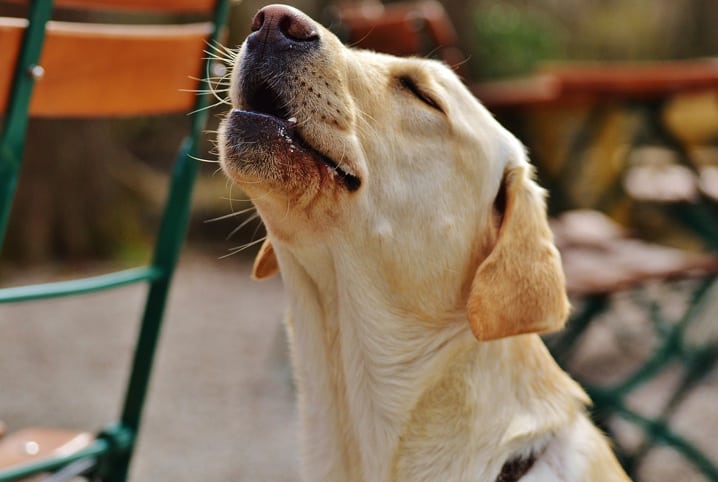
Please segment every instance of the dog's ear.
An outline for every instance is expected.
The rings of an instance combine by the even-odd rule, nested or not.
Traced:
[[[258,280],[268,278],[273,276],[279,272],[279,268],[274,249],[271,243],[268,239],[265,239],[260,248],[253,265],[252,277]]]
[[[472,331],[478,340],[487,341],[521,334],[553,331],[562,328],[568,315],[569,307],[565,289],[565,280],[559,253],[553,242],[553,236],[548,224],[544,197],[545,193],[532,179],[533,171],[527,163],[506,169],[495,203],[500,221],[497,240],[492,250],[478,268],[471,286],[467,307],[468,318]]]

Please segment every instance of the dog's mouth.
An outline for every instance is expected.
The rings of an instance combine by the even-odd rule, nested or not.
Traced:
[[[316,149],[301,134],[297,118],[291,111],[285,95],[268,81],[261,80],[245,84],[244,88],[242,104],[239,109],[232,109],[229,119],[234,136],[240,144],[250,142],[275,144],[267,149],[273,153],[284,152],[291,157],[302,158],[309,157],[329,169],[346,189],[352,192],[358,190],[361,185],[361,179],[357,176],[340,167],[332,158]],[[284,150],[276,145],[286,146]]]
[[[292,117],[286,101],[279,91],[271,86],[269,82],[262,80],[263,81],[249,82],[245,92],[244,101],[246,105],[246,110],[264,114],[288,120]]]

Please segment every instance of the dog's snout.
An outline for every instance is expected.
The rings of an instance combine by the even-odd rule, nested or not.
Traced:
[[[292,7],[284,5],[270,5],[260,9],[253,19],[251,29],[256,41],[277,44],[289,44],[299,42],[310,42],[319,40],[319,31],[313,20],[302,12]]]

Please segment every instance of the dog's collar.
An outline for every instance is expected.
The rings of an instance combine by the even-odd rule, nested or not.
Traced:
[[[536,460],[536,454],[532,453],[527,457],[516,457],[508,459],[503,465],[499,474],[497,477],[495,482],[518,482],[533,466]]]

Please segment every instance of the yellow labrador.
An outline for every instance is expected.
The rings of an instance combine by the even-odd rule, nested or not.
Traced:
[[[254,276],[260,279],[281,271],[290,297],[289,331],[303,427],[304,479],[311,482],[456,481],[628,481],[604,438],[586,416],[587,395],[556,365],[536,333],[561,329],[569,311],[560,259],[547,224],[543,191],[532,181],[532,169],[519,142],[496,122],[447,67],[431,60],[400,58],[343,47],[336,37],[298,10],[276,4],[260,10],[238,54],[231,85],[232,109],[218,133],[222,169],[252,197],[269,233],[255,263]]]

